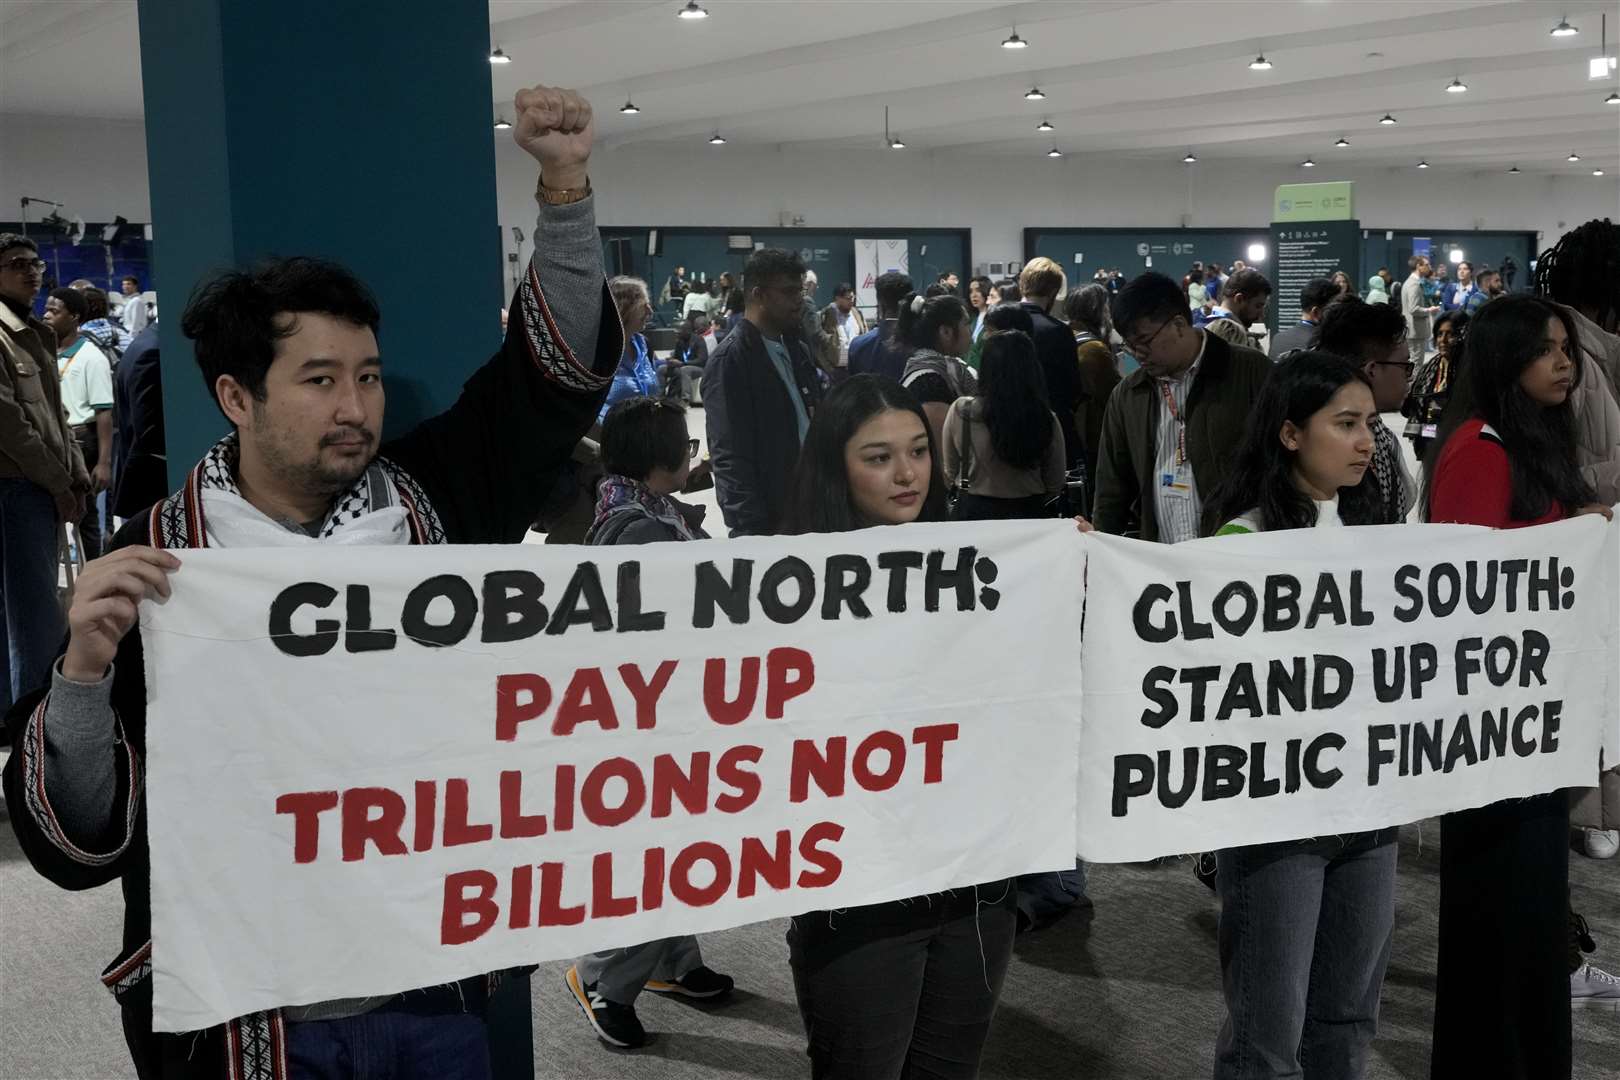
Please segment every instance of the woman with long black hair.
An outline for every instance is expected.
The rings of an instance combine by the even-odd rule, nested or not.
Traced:
[[[963,360],[972,345],[972,327],[967,307],[961,299],[945,294],[928,297],[912,293],[902,302],[894,337],[908,352],[901,380],[923,406],[937,443],[940,439],[946,411],[957,398],[975,393],[978,378]]]
[[[802,914],[793,919],[787,936],[796,995],[806,1030],[812,1077],[818,1080],[899,1080],[904,1077],[968,1080],[975,1076],[1011,953],[1015,927],[1015,889],[1008,879],[897,902]],[[916,397],[894,382],[875,375],[856,375],[835,388],[822,402],[808,430],[781,531],[790,534],[842,532],[863,527],[945,519],[945,493],[932,431]]]
[[[1469,316],[1459,308],[1435,317],[1432,334],[1437,353],[1417,369],[1403,411],[1408,418],[1404,433],[1413,443],[1416,456],[1420,462],[1436,436],[1463,352],[1463,343]]]
[[[1214,1076],[1219,1080],[1264,1076],[1362,1076],[1376,1027],[1381,988],[1390,953],[1394,913],[1396,830],[1390,829],[1225,849],[1216,853],[1221,910],[1218,933],[1226,1017],[1218,1036]],[[1379,520],[1376,494],[1364,480],[1373,458],[1376,406],[1369,380],[1346,359],[1307,350],[1274,367],[1260,393],[1233,466],[1205,509],[1205,532],[1222,535],[1369,524]]]
[[[1065,447],[1062,429],[1050,408],[1043,375],[1032,340],[1022,332],[993,333],[984,343],[977,395],[958,398],[950,407],[943,426],[944,475],[958,493],[952,516],[955,520],[1030,518],[1054,516],[1050,505],[1062,492],[1065,481]]]
[[[1431,1077],[1568,1078],[1572,1070],[1568,884],[1569,808],[1566,792],[1558,791],[1443,815],[1441,826],[1441,883],[1438,968]],[[1502,528],[1527,527],[1590,512],[1610,517],[1579,468],[1577,422],[1570,398],[1583,376],[1576,326],[1566,310],[1540,299],[1519,295],[1494,299],[1469,324],[1461,363],[1436,441],[1425,461],[1425,519]]]

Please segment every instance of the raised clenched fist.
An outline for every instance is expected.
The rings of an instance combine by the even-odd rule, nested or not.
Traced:
[[[539,161],[546,186],[553,189],[585,187],[586,170],[594,138],[593,112],[589,103],[575,90],[542,86],[519,90],[514,97],[515,121],[513,136],[518,145]]]

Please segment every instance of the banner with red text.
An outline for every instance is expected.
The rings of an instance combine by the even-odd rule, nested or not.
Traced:
[[[183,551],[170,600],[141,606],[149,699],[147,762],[156,1029],[190,1030],[270,1007],[401,991],[518,965],[815,910],[872,903],[1073,865],[1084,549],[1070,522],[888,527],[845,534],[601,548],[526,546]]]
[[[1381,828],[1506,799],[1597,783],[1600,748],[1616,734],[1615,528],[1591,516],[1518,531],[1435,525],[1309,530],[1221,537],[1167,547],[1110,537],[1089,536],[1084,711],[1081,739],[1079,853],[1094,861],[1122,861]]]

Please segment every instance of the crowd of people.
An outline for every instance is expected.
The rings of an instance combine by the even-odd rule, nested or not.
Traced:
[[[595,461],[580,540],[593,545],[706,539],[704,514],[680,496],[694,485],[693,407],[701,405],[719,511],[730,536],[819,534],[910,523],[1067,516],[1080,528],[1168,544],[1233,533],[1434,521],[1516,528],[1607,510],[1620,494],[1620,228],[1605,219],[1578,227],[1538,260],[1534,295],[1495,295],[1473,279],[1429,302],[1425,259],[1415,259],[1399,306],[1355,295],[1345,274],[1310,282],[1300,293],[1301,320],[1260,352],[1256,333],[1274,289],[1254,268],[1196,267],[1183,283],[1154,272],[1069,287],[1060,264],[1036,257],[1013,279],[915,282],[898,272],[877,279],[877,323],[866,326],[847,283],[818,305],[815,278],[792,251],[756,250],[740,276],[684,292],[685,342],[659,357],[642,334],[654,305],[646,282],[604,277],[589,178],[590,106],[572,91],[540,87],[518,93],[515,139],[539,164],[537,244],[499,353],[469,369],[462,396],[447,412],[384,444],[378,301],[345,267],[312,257],[280,258],[204,281],[180,321],[229,430],[174,493],[112,503],[125,523],[83,571],[66,613],[56,604],[56,533],[65,522],[100,540],[84,504],[120,470],[103,446],[123,428],[105,349],[156,350],[151,325],[122,345],[98,336],[107,315],[88,291],[53,291],[43,322],[31,313],[43,267],[25,238],[0,236],[5,394],[0,394],[10,756],[4,790],[21,848],[38,871],[67,889],[124,883],[124,950],[107,971],[140,1077],[240,1076],[243,1046],[280,1048],[295,1075],[318,1075],[380,1038],[405,1059],[431,1054],[444,1078],[489,1074],[483,1009],[502,972],[411,993],[294,1006],[186,1035],[152,1031],[148,853],[141,776],[148,701],[136,605],[178,587],[176,548],[519,542],[563,472]],[[1620,1002],[1620,982],[1584,959],[1594,946],[1567,890],[1572,811],[1591,857],[1611,857],[1620,839],[1620,773],[1589,792],[1557,792],[1444,816],[1433,1076],[1569,1077],[1572,1005]],[[1363,1076],[1391,951],[1396,873],[1394,830],[1220,850],[1196,865],[1220,896],[1220,980],[1228,1013],[1215,1041],[1215,1077]],[[974,1077],[1018,934],[1089,902],[1080,865],[1057,874],[978,882],[920,901],[805,912],[791,921],[786,950],[816,1078]],[[640,992],[719,1000],[734,988],[689,936],[593,953],[569,967],[565,986],[598,1038],[623,1048],[647,1041],[634,1007]],[[1423,466],[1416,476],[1383,416],[1404,411]]]

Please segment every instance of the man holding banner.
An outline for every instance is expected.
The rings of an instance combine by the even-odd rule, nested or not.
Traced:
[[[357,1076],[369,1075],[367,1050],[387,1044],[425,1076],[487,1077],[488,1051],[480,1006],[499,980],[495,974],[399,995],[345,999],[253,1013],[194,1034],[154,1033],[150,883],[144,765],[147,701],[184,691],[171,683],[147,687],[136,606],[151,594],[167,598],[179,561],[163,549],[375,544],[511,543],[521,540],[553,473],[595,417],[621,351],[621,327],[606,292],[587,167],[594,135],[591,105],[574,91],[541,86],[517,93],[515,140],[540,163],[538,240],[502,351],[471,375],[456,405],[378,450],[384,412],[375,300],[343,266],[311,258],[272,259],[248,272],[226,272],[198,290],[182,323],[217,402],[234,429],[192,471],[182,489],[121,529],[112,553],[86,568],[69,616],[70,640],[48,686],[22,699],[8,717],[16,746],[4,773],[6,799],[23,850],[39,872],[66,889],[86,889],[121,879],[126,899],[123,951],[102,976],[122,1008],[126,1038],[139,1077],[285,1077],[351,1062]],[[224,857],[214,873],[238,873]]]

